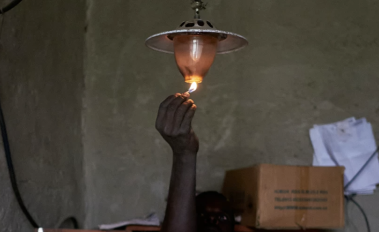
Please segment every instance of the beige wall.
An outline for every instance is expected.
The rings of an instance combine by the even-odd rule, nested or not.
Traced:
[[[99,0],[77,1],[25,1],[6,15],[0,49],[0,98],[4,109],[21,192],[29,209],[38,222],[47,227],[57,226],[65,217],[74,216],[87,228],[92,228],[101,223],[109,223],[142,216],[154,211],[162,218],[166,202],[171,164],[170,149],[153,128],[158,104],[169,94],[185,91],[188,87],[183,81],[175,65],[173,56],[152,51],[144,46],[144,40],[151,34],[173,28],[193,15],[186,1],[153,1]],[[198,190],[220,190],[225,170],[263,163],[309,165],[312,159],[312,149],[308,133],[313,124],[334,122],[351,116],[366,117],[374,125],[375,135],[379,139],[379,58],[378,1],[329,0],[279,1],[264,0],[260,1],[250,0],[228,1],[212,0],[203,15],[220,29],[229,30],[245,35],[250,41],[250,46],[240,52],[218,56],[206,79],[192,96],[198,106],[194,128],[200,139],[201,145],[198,157]],[[0,227],[12,231],[29,231],[30,227],[18,208],[11,191],[3,153],[0,153]],[[367,212],[374,232],[379,229],[377,202],[379,194],[357,198]],[[351,218],[345,231],[364,231],[363,218],[351,204],[348,209]]]
[[[69,217],[75,217],[82,225],[84,219],[82,159],[81,124],[81,118],[83,83],[83,57],[85,10],[85,2],[81,0],[47,1],[24,1],[0,19],[4,20],[1,39],[0,56],[0,98],[6,120],[11,149],[20,192],[30,213],[41,226],[48,227],[57,227],[64,220]],[[32,228],[21,211],[16,201],[10,185],[2,144],[0,144],[0,231],[13,232],[31,232]]]
[[[261,163],[309,165],[312,159],[312,149],[307,130],[317,123],[328,123],[352,116],[365,117],[374,124],[376,137],[379,138],[379,82],[378,1],[291,1],[254,1],[250,0],[228,1],[213,0],[202,17],[211,20],[218,28],[233,31],[246,36],[250,42],[250,46],[242,51],[227,55],[218,56],[211,70],[198,91],[192,95],[198,107],[194,127],[201,141],[197,170],[199,190],[220,190],[225,170]],[[99,223],[108,223],[140,216],[156,211],[162,218],[168,189],[171,160],[170,150],[153,127],[158,105],[167,95],[185,90],[189,86],[183,82],[175,65],[173,56],[152,51],[144,46],[144,40],[153,33],[175,28],[184,20],[191,18],[192,14],[186,1],[111,1],[91,0],[88,12],[89,31],[86,36],[87,50],[86,86],[84,104],[84,139],[87,192],[87,226],[94,226]],[[358,199],[367,210],[374,228],[379,229],[377,219],[379,212],[373,205],[379,198],[375,195]],[[353,222],[360,227],[364,221],[358,213]]]

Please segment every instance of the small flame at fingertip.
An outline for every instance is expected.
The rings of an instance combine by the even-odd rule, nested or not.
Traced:
[[[197,83],[195,82],[193,82],[190,87],[188,91],[190,93],[194,92],[195,90],[196,92],[197,87]]]

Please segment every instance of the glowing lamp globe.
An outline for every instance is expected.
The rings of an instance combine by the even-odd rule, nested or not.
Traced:
[[[183,22],[174,30],[163,32],[150,36],[146,41],[146,46],[157,51],[168,53],[173,53],[179,70],[187,83],[201,83],[212,65],[215,58],[216,54],[223,54],[233,52],[241,49],[246,46],[248,43],[247,39],[240,35],[230,32],[217,30],[210,21],[200,19],[199,12],[201,9],[205,9],[204,3],[200,1],[194,1],[192,7],[195,11],[195,19]]]
[[[190,83],[196,82],[197,83],[201,83],[204,77],[207,73],[213,62],[216,54],[217,48],[217,38],[210,35],[178,35],[173,38],[174,44],[174,52],[177,65],[181,73],[185,79],[185,82]]]

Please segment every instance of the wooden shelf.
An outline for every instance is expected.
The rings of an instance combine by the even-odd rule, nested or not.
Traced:
[[[104,232],[106,231],[98,230],[85,230],[69,229],[45,229],[44,227],[43,232]],[[116,231],[112,231],[108,230],[105,232],[120,232],[120,230]],[[38,229],[35,229],[34,232],[38,232]]]
[[[129,226],[126,228],[126,232],[134,232],[145,231],[143,232],[152,231],[160,231],[160,227],[148,226]],[[235,228],[235,232],[253,232],[256,230],[253,230],[247,227],[239,225],[236,225]]]
[[[126,228],[126,232],[143,232],[160,231],[160,227],[152,226],[129,226]],[[44,232],[120,232],[121,230],[114,231],[96,230],[84,230],[64,229],[44,229]],[[245,226],[237,225],[235,227],[235,231],[233,232],[262,232],[266,231],[267,232],[267,230],[262,230],[252,229]],[[300,230],[271,230],[273,231],[277,231],[277,232],[281,231],[290,232],[297,232]],[[309,232],[319,232],[323,230],[321,230],[306,230]],[[35,228],[34,232],[38,232],[37,228],[36,230]]]

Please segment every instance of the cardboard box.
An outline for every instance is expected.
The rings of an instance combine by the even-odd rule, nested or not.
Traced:
[[[327,229],[344,227],[344,216],[343,167],[332,167],[284,166],[276,165],[263,164],[243,169],[228,171],[226,174],[223,189],[223,193],[231,202],[236,214],[242,216],[242,225],[265,229],[303,229],[308,228]]]

